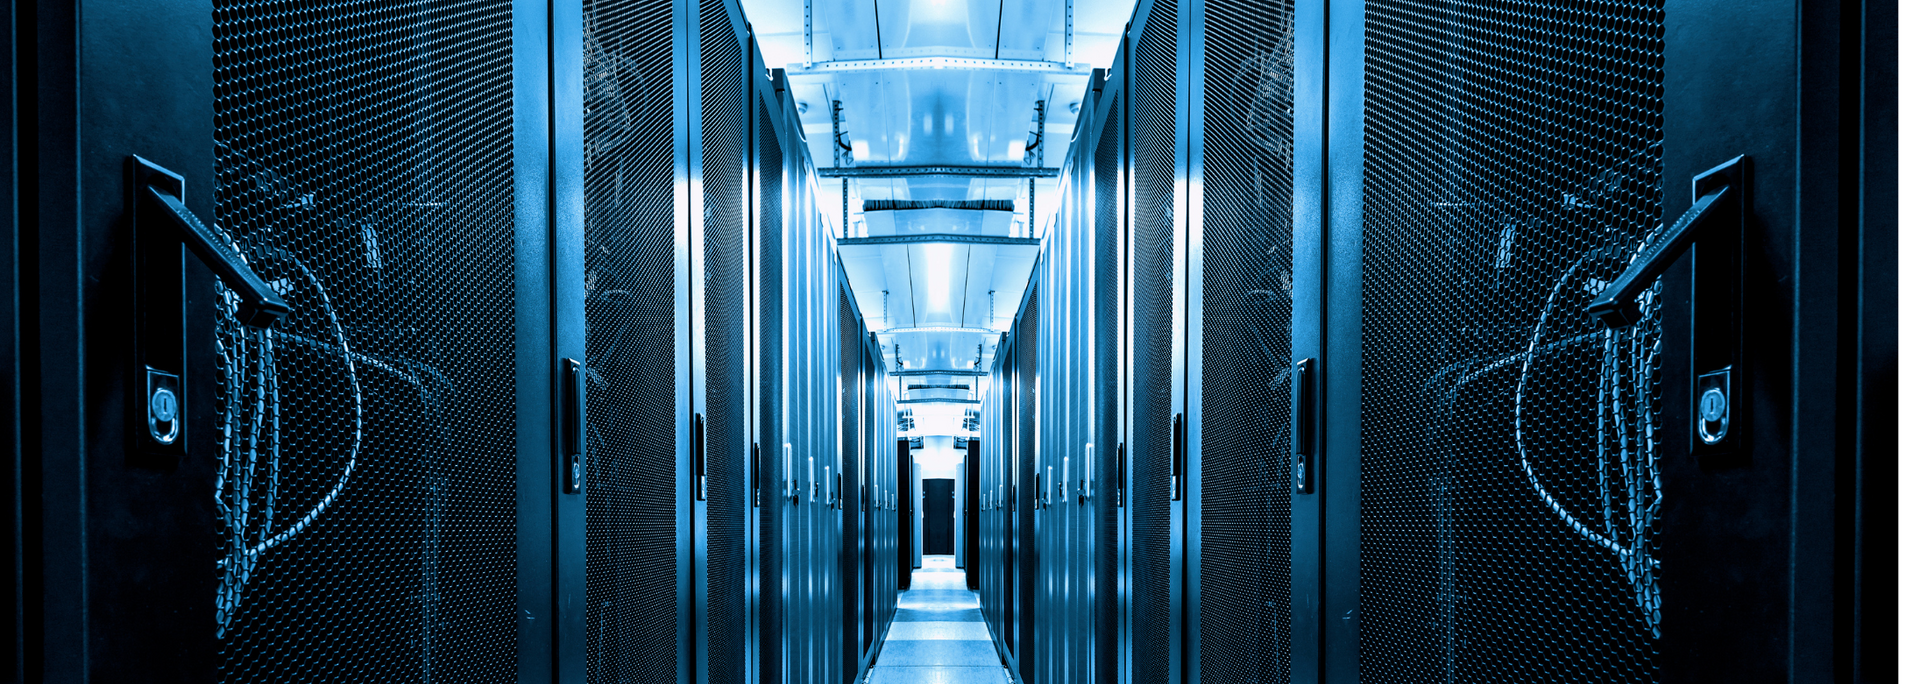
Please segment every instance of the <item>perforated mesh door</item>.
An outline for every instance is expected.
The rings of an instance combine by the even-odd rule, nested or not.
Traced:
[[[292,306],[292,313],[267,333],[243,327],[231,315],[234,298],[221,290],[215,427],[221,465],[215,498],[222,523],[217,621],[224,681],[388,682],[511,681],[516,671],[514,210],[510,4],[504,0],[448,3],[314,2],[301,4],[215,2],[216,225]]]
[[[1096,472],[1100,480],[1093,502],[1098,508],[1097,519],[1099,543],[1095,592],[1097,632],[1095,682],[1119,682],[1120,642],[1118,589],[1119,585],[1120,477],[1117,460],[1120,436],[1120,299],[1120,173],[1121,106],[1110,109],[1094,155],[1092,190],[1094,194],[1094,267],[1095,319],[1094,342],[1097,413],[1094,437],[1096,441]]]
[[[862,653],[863,617],[861,610],[864,606],[862,563],[862,513],[858,498],[862,429],[859,384],[864,357],[863,336],[857,310],[845,290],[840,290],[837,297],[839,373],[838,378],[840,434],[838,445],[840,464],[834,468],[835,481],[830,483],[840,505],[837,523],[841,525],[839,576],[833,589],[834,608],[840,611],[838,625],[839,643],[833,645],[842,672],[852,673],[857,671]]]
[[[1660,613],[1655,567],[1660,500],[1656,452],[1660,318],[1656,310],[1630,330],[1607,331],[1581,311],[1602,283],[1618,275],[1660,220],[1661,7],[1658,2],[1593,2],[1573,8],[1470,0],[1448,4],[1384,0],[1367,4],[1364,156],[1361,613],[1362,677],[1368,682],[1650,681],[1654,676]]]
[[[1293,12],[1290,2],[1211,0],[1206,3],[1203,201],[1202,440],[1201,674],[1202,680],[1253,683],[1291,681],[1292,600],[1291,343],[1293,270],[1292,203]]]
[[[763,681],[779,682],[784,680],[786,626],[786,574],[787,514],[785,460],[780,422],[782,411],[780,396],[785,336],[783,310],[784,295],[782,190],[784,159],[773,121],[759,94],[749,96],[755,113],[753,146],[752,189],[757,205],[755,233],[759,245],[755,265],[759,295],[756,314],[759,342],[759,442],[762,450],[760,576],[760,661]]]
[[[1038,564],[1036,499],[1040,494],[1035,485],[1036,465],[1038,457],[1037,334],[1040,303],[1043,293],[1037,289],[1027,298],[1027,306],[1014,333],[1015,404],[1017,412],[1012,427],[1018,431],[1013,463],[1014,483],[1019,493],[1019,504],[1014,510],[1014,568],[1009,611],[1012,631],[1007,645],[1015,654],[1022,681],[1035,681],[1036,651],[1036,590],[1040,581]]]
[[[589,2],[584,7],[587,353],[587,437],[584,457],[587,536],[587,662],[589,682],[673,682],[676,670],[675,514],[676,429],[674,313],[675,271],[672,121],[672,12],[669,0]]]
[[[724,0],[700,0],[702,182],[704,202],[704,296],[706,339],[706,396],[705,427],[707,590],[706,610],[708,671],[705,681],[723,684],[745,681],[747,657],[745,650],[746,456],[745,318],[744,195],[745,94],[743,49]]]
[[[1173,281],[1175,276],[1174,225],[1176,66],[1178,36],[1177,5],[1173,0],[1157,0],[1150,9],[1133,52],[1129,124],[1133,162],[1133,271],[1130,286],[1134,307],[1132,322],[1130,476],[1132,515],[1132,650],[1135,682],[1168,681],[1170,598],[1170,497],[1172,398]]]

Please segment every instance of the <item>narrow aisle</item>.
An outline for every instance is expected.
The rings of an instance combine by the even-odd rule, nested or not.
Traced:
[[[868,684],[1005,684],[1010,680],[994,648],[979,607],[977,594],[965,587],[965,574],[956,568],[952,555],[924,555],[923,568],[913,571],[911,589],[902,595],[898,610],[879,656],[867,679]]]

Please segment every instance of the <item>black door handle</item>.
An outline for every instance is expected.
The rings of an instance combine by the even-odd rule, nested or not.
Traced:
[[[188,402],[185,369],[186,294],[181,246],[189,248],[236,295],[239,303],[235,316],[243,324],[263,331],[289,312],[288,304],[247,263],[236,248],[216,236],[184,205],[184,178],[139,156],[127,157],[124,213],[133,255],[129,285],[134,314],[130,391],[143,399],[128,404],[133,433],[146,433],[142,449],[174,455],[185,455],[184,429]]]
[[[1692,389],[1691,451],[1696,454],[1728,452],[1737,448],[1744,407],[1742,374],[1744,255],[1745,222],[1751,202],[1751,163],[1743,154],[1693,177],[1693,205],[1672,224],[1658,234],[1644,252],[1587,307],[1587,313],[1614,329],[1635,325],[1642,315],[1637,300],[1667,268],[1692,249],[1693,256],[1691,370],[1695,377]]]
[[[277,292],[268,286],[233,247],[218,239],[186,206],[183,199],[184,183],[182,177],[137,156],[130,157],[137,213],[142,208],[150,210],[165,222],[178,229],[179,239],[239,297],[238,319],[241,323],[258,328],[267,328],[290,312],[290,308]]]
[[[569,494],[580,494],[583,489],[583,462],[586,401],[586,389],[584,365],[579,359],[562,358],[561,448],[563,461],[563,492]]]
[[[1305,494],[1311,492],[1311,475],[1312,429],[1314,422],[1312,375],[1314,370],[1312,358],[1303,358],[1296,362],[1293,373],[1292,420],[1292,449],[1294,456],[1294,485],[1296,493]]]

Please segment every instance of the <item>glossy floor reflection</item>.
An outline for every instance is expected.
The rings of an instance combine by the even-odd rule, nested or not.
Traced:
[[[956,569],[953,555],[923,556],[922,568],[913,572],[910,590],[902,595],[897,615],[867,680],[868,684],[1005,684],[1011,680],[999,660],[980,612],[976,593],[966,588],[964,572]]]

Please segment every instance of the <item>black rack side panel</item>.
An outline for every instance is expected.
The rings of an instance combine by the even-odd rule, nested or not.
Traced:
[[[762,454],[760,527],[763,540],[760,545],[760,670],[763,682],[784,682],[787,597],[785,591],[786,555],[787,483],[782,471],[785,461],[782,431],[781,379],[783,375],[784,324],[783,187],[784,156],[773,120],[762,97],[757,93],[748,98],[755,104],[753,186],[758,208],[755,229],[759,242],[756,270],[760,290],[757,317],[760,334],[759,383],[759,442]]]
[[[1093,501],[1098,507],[1099,556],[1096,562],[1096,682],[1120,682],[1120,614],[1117,588],[1120,580],[1120,472],[1117,466],[1120,446],[1120,317],[1121,245],[1120,202],[1121,182],[1120,155],[1121,128],[1118,113],[1123,107],[1111,108],[1093,155],[1094,230],[1095,356],[1097,407],[1095,432],[1098,484]]]
[[[724,0],[699,1],[702,174],[704,205],[704,283],[706,379],[706,407],[704,424],[707,570],[706,614],[708,671],[703,681],[724,684],[744,683],[747,668],[745,596],[747,491],[745,469],[748,448],[743,442],[747,423],[745,375],[744,205],[745,82],[744,49]]]
[[[423,5],[388,1],[284,3],[214,2],[214,154],[217,166],[213,224],[287,300],[293,312],[266,332],[239,325],[225,303],[216,322],[217,366],[205,375],[216,387],[219,475],[214,493],[220,522],[217,623],[188,628],[218,630],[222,682],[281,681],[292,672],[305,682],[510,682],[517,668],[516,593],[515,241],[511,3],[500,0]]]
[[[676,487],[671,473],[676,472],[676,434],[675,365],[675,272],[672,1],[613,2],[590,0],[584,7],[587,366],[587,432],[584,457],[587,537],[587,675],[594,683],[673,682],[677,675]]]
[[[1202,312],[1202,409],[1201,507],[1200,670],[1202,681],[1273,683],[1291,680],[1292,610],[1292,452],[1293,130],[1293,3],[1210,0],[1205,3],[1204,160]]]
[[[1139,31],[1137,47],[1131,53],[1129,97],[1133,185],[1132,364],[1130,472],[1132,531],[1131,574],[1133,681],[1137,684],[1169,682],[1171,586],[1170,563],[1172,407],[1174,280],[1176,276],[1175,216],[1178,7],[1174,0],[1154,1]]]
[[[1642,304],[1649,313],[1637,326],[1609,331],[1582,311],[1596,288],[1623,271],[1661,216],[1662,6],[1658,1],[1604,0],[1571,12],[1557,6],[1469,0],[1444,6],[1404,0],[1380,0],[1365,7],[1364,203],[1361,266],[1360,667],[1365,682],[1454,682],[1509,680],[1521,673],[1548,673],[1559,682],[1643,682],[1655,680],[1661,616],[1657,569],[1661,512],[1658,409],[1661,330],[1657,286]]]

